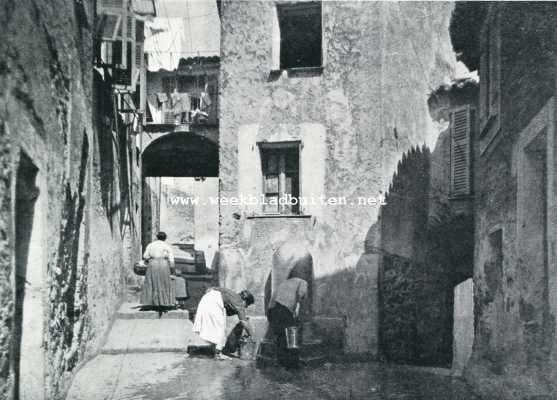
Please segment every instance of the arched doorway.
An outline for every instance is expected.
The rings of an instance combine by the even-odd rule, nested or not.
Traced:
[[[211,286],[214,273],[212,269],[213,262],[217,257],[219,238],[219,207],[218,200],[219,182],[218,178],[219,166],[219,152],[216,133],[180,131],[176,132],[153,134],[154,138],[145,148],[142,154],[142,191],[143,195],[142,208],[142,243],[144,247],[153,240],[157,231],[162,230],[167,234],[167,242],[173,246],[177,271],[186,279],[189,297],[185,305],[194,308],[199,300],[199,295],[204,293],[206,286]]]
[[[142,156],[143,177],[159,177],[163,176],[180,177],[218,177],[219,167],[219,157],[218,144],[203,136],[190,132],[173,132],[161,136],[152,141],[145,149]]]

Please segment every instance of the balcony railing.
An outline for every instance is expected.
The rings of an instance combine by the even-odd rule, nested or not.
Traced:
[[[174,93],[170,95],[159,93],[158,94],[149,96],[149,102],[150,119],[146,120],[148,125],[172,125],[176,126],[183,125],[217,125],[218,121],[216,101],[211,101],[207,94],[194,95],[186,93]]]

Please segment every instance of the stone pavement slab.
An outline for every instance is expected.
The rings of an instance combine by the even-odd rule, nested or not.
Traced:
[[[106,342],[101,351],[102,354],[114,354],[148,352],[185,352],[189,345],[199,345],[204,343],[197,335],[192,332],[192,322],[186,319],[117,319],[114,323],[109,334]]]
[[[138,354],[99,355],[83,367],[77,374],[68,395],[68,400],[215,400],[415,400],[474,400],[478,399],[460,379],[436,375],[395,366],[369,362],[365,363],[327,364],[317,368],[304,368],[296,373],[275,368],[257,369],[253,362],[236,359],[225,361],[217,361],[207,358],[186,358],[180,353],[143,353]]]

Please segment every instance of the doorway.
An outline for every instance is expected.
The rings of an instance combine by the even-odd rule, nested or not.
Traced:
[[[551,340],[551,319],[549,309],[549,285],[547,221],[548,213],[548,128],[546,127],[538,131],[532,129],[524,139],[520,151],[520,162],[518,170],[518,233],[519,273],[521,285],[521,295],[520,312],[525,328],[525,340],[530,344],[528,357],[531,362],[546,357],[549,344]]]
[[[19,163],[16,174],[14,211],[15,217],[15,279],[14,356],[15,400],[41,400],[45,398],[44,369],[43,325],[44,319],[43,309],[44,255],[43,237],[44,221],[44,211],[43,202],[46,194],[41,192],[38,186],[40,173],[38,169],[27,155],[22,152],[19,159]]]

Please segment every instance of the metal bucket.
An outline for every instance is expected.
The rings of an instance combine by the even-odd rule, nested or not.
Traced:
[[[239,355],[240,359],[245,360],[255,360],[257,355],[258,345],[254,339],[250,338],[241,338],[239,342]]]
[[[286,342],[288,350],[289,349],[299,349],[300,347],[300,330],[298,326],[293,326],[285,328]]]

